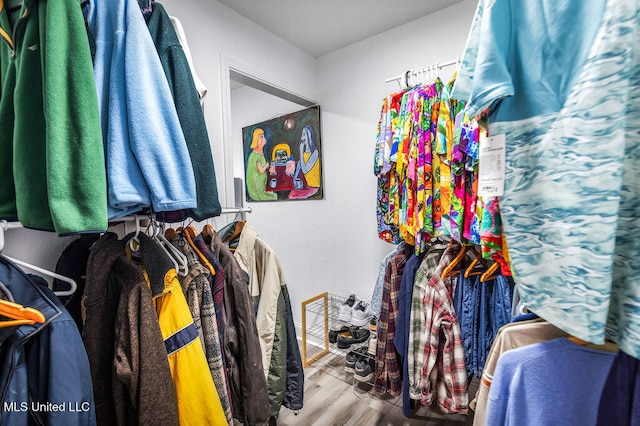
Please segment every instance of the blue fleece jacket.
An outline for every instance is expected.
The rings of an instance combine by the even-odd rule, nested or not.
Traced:
[[[87,17],[89,28],[95,40],[96,50],[94,61],[94,72],[99,101],[107,167],[109,214],[110,219],[124,216],[151,205],[155,211],[177,210],[197,207],[196,188],[193,170],[170,90],[159,58],[143,17],[136,0],[92,0]]]

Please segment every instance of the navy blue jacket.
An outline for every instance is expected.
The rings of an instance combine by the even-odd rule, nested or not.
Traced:
[[[89,363],[81,337],[74,321],[59,300],[40,278],[27,276],[14,264],[0,255],[0,280],[11,292],[16,302],[39,310],[46,319],[44,324],[22,325],[2,343],[2,358],[0,362],[0,384],[2,388],[0,406],[1,411],[0,425],[20,425],[41,424],[74,426],[96,425],[96,421]]]

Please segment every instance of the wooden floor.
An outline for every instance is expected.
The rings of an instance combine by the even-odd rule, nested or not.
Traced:
[[[304,408],[297,414],[283,407],[277,422],[278,426],[297,425],[312,426],[337,425],[360,425],[364,426],[379,425],[397,426],[401,425],[454,426],[464,426],[473,424],[472,415],[444,415],[435,408],[420,406],[415,409],[411,418],[406,418],[402,413],[402,398],[385,395],[381,397],[375,395],[372,385],[356,381],[352,375],[344,372],[344,358],[340,355],[329,354],[305,369]],[[470,395],[474,395],[477,388],[477,380],[471,383]]]

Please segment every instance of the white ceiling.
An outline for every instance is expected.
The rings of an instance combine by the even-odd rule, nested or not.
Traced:
[[[463,0],[290,0],[217,0],[271,32],[286,40],[316,58],[436,11],[457,3]]]

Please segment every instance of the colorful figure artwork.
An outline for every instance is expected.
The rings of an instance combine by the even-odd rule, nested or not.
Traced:
[[[263,201],[317,199],[323,199],[321,168],[319,105],[317,106],[242,128],[245,160],[246,201]]]

